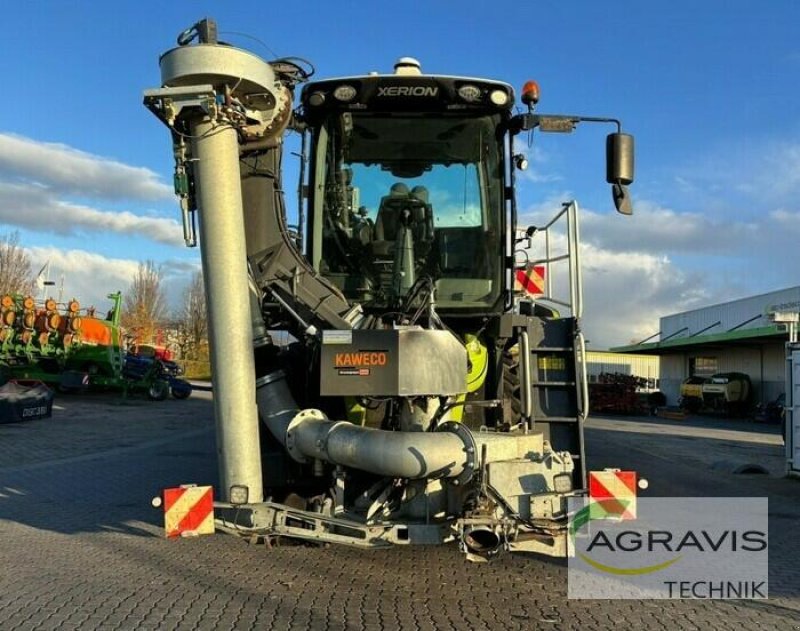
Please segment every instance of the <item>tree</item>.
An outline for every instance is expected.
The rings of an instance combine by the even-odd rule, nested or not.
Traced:
[[[31,268],[30,257],[19,244],[19,232],[14,232],[0,237],[0,295],[12,293],[28,295],[34,293],[35,281]]]
[[[202,272],[198,271],[193,276],[189,284],[184,291],[182,304],[175,318],[178,342],[183,358],[189,360],[205,360],[207,352],[208,320],[206,298]]]
[[[125,296],[121,322],[128,332],[135,336],[139,343],[151,342],[155,337],[156,332],[165,319],[167,308],[167,302],[165,290],[163,286],[163,271],[151,260],[140,262],[133,280]]]

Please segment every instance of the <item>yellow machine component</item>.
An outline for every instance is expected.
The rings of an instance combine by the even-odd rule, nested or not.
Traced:
[[[488,365],[488,351],[485,345],[481,343],[477,336],[470,334],[466,334],[465,339],[468,358],[467,388],[467,392],[470,393],[477,391],[483,384],[487,375]]]
[[[362,426],[365,424],[367,411],[365,407],[361,405],[355,397],[345,397],[345,402],[347,417],[348,421],[354,424]]]
[[[462,403],[466,398],[467,394],[477,391],[483,384],[486,378],[488,367],[488,351],[485,345],[482,344],[476,335],[470,334],[465,334],[465,343],[468,359],[467,388],[467,393],[459,395],[456,399],[457,403]],[[456,405],[451,409],[449,419],[458,422],[462,421],[464,409],[462,405]]]

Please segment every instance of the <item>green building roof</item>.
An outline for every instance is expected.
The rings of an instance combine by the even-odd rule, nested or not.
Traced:
[[[784,326],[777,324],[764,327],[741,329],[721,333],[705,335],[691,335],[673,338],[663,341],[623,346],[609,349],[613,352],[659,355],[675,351],[690,350],[702,346],[721,346],[743,344],[753,341],[766,341],[770,338],[779,341],[788,337]]]

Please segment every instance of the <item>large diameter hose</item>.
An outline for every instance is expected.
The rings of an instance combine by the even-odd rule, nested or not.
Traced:
[[[383,476],[412,479],[445,477],[465,481],[470,477],[475,464],[475,445],[468,430],[456,423],[444,424],[451,431],[425,432],[393,432],[357,426],[347,422],[332,422],[319,410],[300,410],[290,393],[283,373],[279,370],[256,381],[258,407],[262,419],[274,436],[283,444],[294,459],[303,462],[309,459],[317,459]]]

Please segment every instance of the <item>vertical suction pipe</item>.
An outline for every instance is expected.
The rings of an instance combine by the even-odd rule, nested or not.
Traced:
[[[166,52],[159,60],[162,88],[145,91],[145,105],[173,132],[173,145],[177,135],[184,136],[175,123],[187,124],[191,140],[191,172],[194,180],[199,222],[201,253],[208,307],[221,497],[229,501],[232,486],[247,487],[249,502],[263,502],[263,494],[258,415],[255,395],[253,342],[264,343],[268,338],[260,314],[258,289],[251,287],[248,271],[246,225],[253,217],[244,215],[237,127],[261,125],[262,140],[271,144],[283,131],[279,115],[286,117],[291,107],[291,96],[280,84],[271,65],[252,53],[216,41],[216,23],[206,18],[180,35],[177,47]],[[197,34],[199,42],[192,44]]]
[[[246,253],[246,245],[239,163],[239,147],[235,129],[227,124],[219,124],[205,117],[193,121],[191,127],[200,231],[201,256],[209,310],[211,362],[221,491],[226,500],[232,485],[243,485],[249,488],[248,502],[263,502],[263,492],[258,420],[254,381],[253,332]]]

